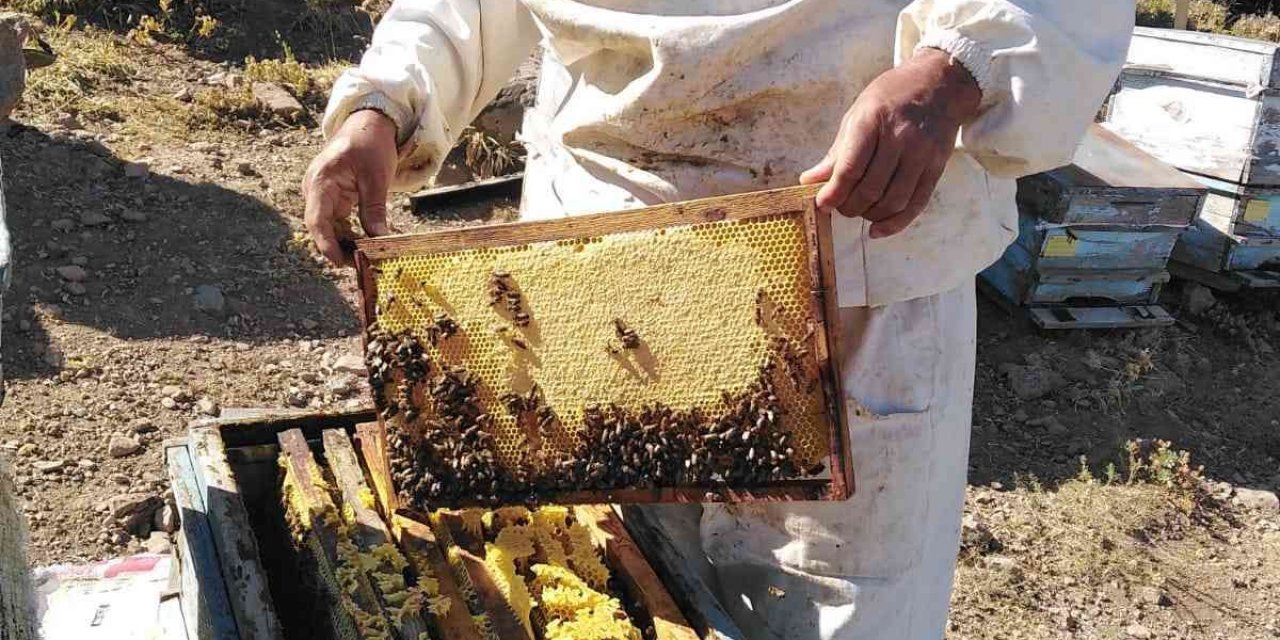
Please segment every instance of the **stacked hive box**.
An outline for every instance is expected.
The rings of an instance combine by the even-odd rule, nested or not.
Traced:
[[[1171,322],[1170,316],[1155,303],[1162,285],[1169,278],[1165,267],[1178,237],[1195,216],[1205,190],[1199,184],[1099,127],[1093,127],[1078,149],[1071,165],[1018,181],[1020,232],[1017,240],[997,263],[982,273],[983,282],[1009,304],[1029,306],[1032,319],[1045,328],[1078,328],[1161,325]]]
[[[1135,33],[1128,60],[1106,114],[1105,126],[1158,158],[1194,176],[1211,190],[1192,228],[1184,233],[1174,252],[1172,268],[1176,273],[1226,288],[1280,286],[1280,138],[1280,45],[1217,35],[1139,28]]]

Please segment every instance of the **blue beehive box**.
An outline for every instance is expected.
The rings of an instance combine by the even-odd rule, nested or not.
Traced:
[[[1071,165],[1021,179],[1018,186],[1019,236],[998,262],[980,274],[985,288],[1009,306],[1027,308],[1034,321],[1047,328],[1077,328],[1158,325],[1173,321],[1156,303],[1161,286],[1169,279],[1167,264],[1180,234],[1193,222],[1207,188],[1104,129],[1094,125],[1078,149]]]

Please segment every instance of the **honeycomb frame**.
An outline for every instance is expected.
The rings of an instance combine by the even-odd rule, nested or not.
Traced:
[[[691,201],[604,214],[358,240],[356,257],[366,338],[373,327],[423,331],[433,311],[457,312],[458,282],[467,281],[466,290],[480,297],[484,276],[530,250],[591,251],[604,239],[639,238],[677,245],[663,255],[670,258],[690,249],[689,237],[711,238],[719,246],[733,243],[714,236],[770,226],[791,236],[788,254],[774,261],[789,263],[797,279],[781,286],[787,289],[777,331],[803,345],[803,369],[814,373],[805,410],[809,428],[802,447],[826,469],[814,477],[778,480],[748,487],[722,481],[701,486],[660,486],[547,492],[536,498],[561,504],[791,500],[843,500],[853,493],[853,477],[836,361],[829,355],[834,352],[834,272],[829,213],[817,211],[813,204],[816,187],[800,187]],[[473,300],[459,318],[463,332],[491,344],[476,349],[470,337],[450,354],[450,341],[441,342],[436,355],[449,364],[472,367],[473,350],[492,355],[494,342],[506,345],[512,364],[505,367],[506,380],[498,382],[494,366],[479,365],[477,377],[487,381],[483,402],[498,416],[501,391],[524,392],[514,381],[522,378],[547,387],[547,380],[517,363],[543,344],[512,346],[512,335],[521,340],[528,332],[490,335],[481,327],[511,322],[511,314],[492,310],[488,325],[480,324]],[[512,435],[514,419],[499,421],[497,439],[517,442],[516,448],[529,446],[521,434]],[[701,401],[726,390],[713,384],[696,391]],[[547,301],[531,296],[536,324]],[[629,397],[633,404],[667,401],[666,397]],[[467,267],[441,279],[442,264]],[[756,291],[756,324],[761,324],[759,307],[764,288]],[[600,298],[599,290],[582,287],[587,300]],[[432,283],[447,281],[454,289],[447,295]],[[516,287],[525,288],[527,272],[515,275]],[[741,287],[726,286],[739,301],[745,294]],[[415,267],[423,261],[433,261],[435,272]],[[571,398],[575,400],[612,402],[614,398]],[[384,447],[387,424],[378,416]],[[592,335],[587,348],[597,347],[600,335]],[[680,270],[683,265],[672,264],[673,273],[698,273]],[[643,318],[627,318],[638,323],[644,336]],[[497,456],[511,455],[510,443]]]

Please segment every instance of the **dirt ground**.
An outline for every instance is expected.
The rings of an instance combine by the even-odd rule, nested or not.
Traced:
[[[121,28],[49,28],[46,38],[64,56],[55,66],[33,73],[33,88],[0,142],[15,268],[2,315],[6,402],[0,410],[0,453],[13,461],[32,530],[31,553],[36,564],[79,561],[138,551],[164,519],[123,524],[112,513],[123,502],[165,495],[162,442],[182,435],[188,422],[226,407],[340,407],[364,402],[366,391],[351,357],[359,354],[353,277],[322,264],[303,234],[299,185],[303,169],[322,143],[316,128],[327,83],[368,37],[357,17],[308,23],[289,10],[262,10],[251,33],[199,45],[136,42]],[[965,541],[954,599],[949,638],[1219,638],[1235,640],[1280,637],[1280,508],[1273,503],[1280,481],[1280,298],[1213,299],[1173,286],[1167,296],[1182,321],[1166,330],[1044,334],[982,301]],[[239,103],[245,54],[286,61],[285,41],[305,72],[303,80],[281,72],[307,112],[287,118]],[[466,211],[414,218],[402,196],[393,203],[393,223],[404,231],[467,222]],[[1187,468],[1175,452],[1186,450],[1191,458]]]

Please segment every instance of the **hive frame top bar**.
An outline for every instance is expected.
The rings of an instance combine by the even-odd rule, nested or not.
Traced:
[[[803,186],[708,198],[620,211],[529,222],[518,222],[448,230],[360,239],[356,241],[357,255],[371,261],[398,256],[410,251],[432,253],[469,249],[480,249],[653,229],[662,227],[747,219],[772,215],[803,212],[812,206],[819,186]]]
[[[619,503],[808,500],[844,500],[853,494],[854,484],[845,413],[842,408],[837,361],[832,356],[836,339],[833,253],[829,213],[817,211],[813,201],[820,184],[687,201],[622,211],[529,222],[520,222],[356,240],[356,262],[362,295],[362,313],[366,329],[376,321],[377,280],[373,267],[375,262],[413,254],[432,254],[506,247],[673,227],[797,214],[804,216],[809,245],[818,249],[809,258],[809,268],[815,284],[811,304],[818,327],[815,349],[829,423],[830,477],[790,480],[756,488],[736,488],[727,486],[646,488],[558,493],[549,497],[562,503],[607,502]]]

